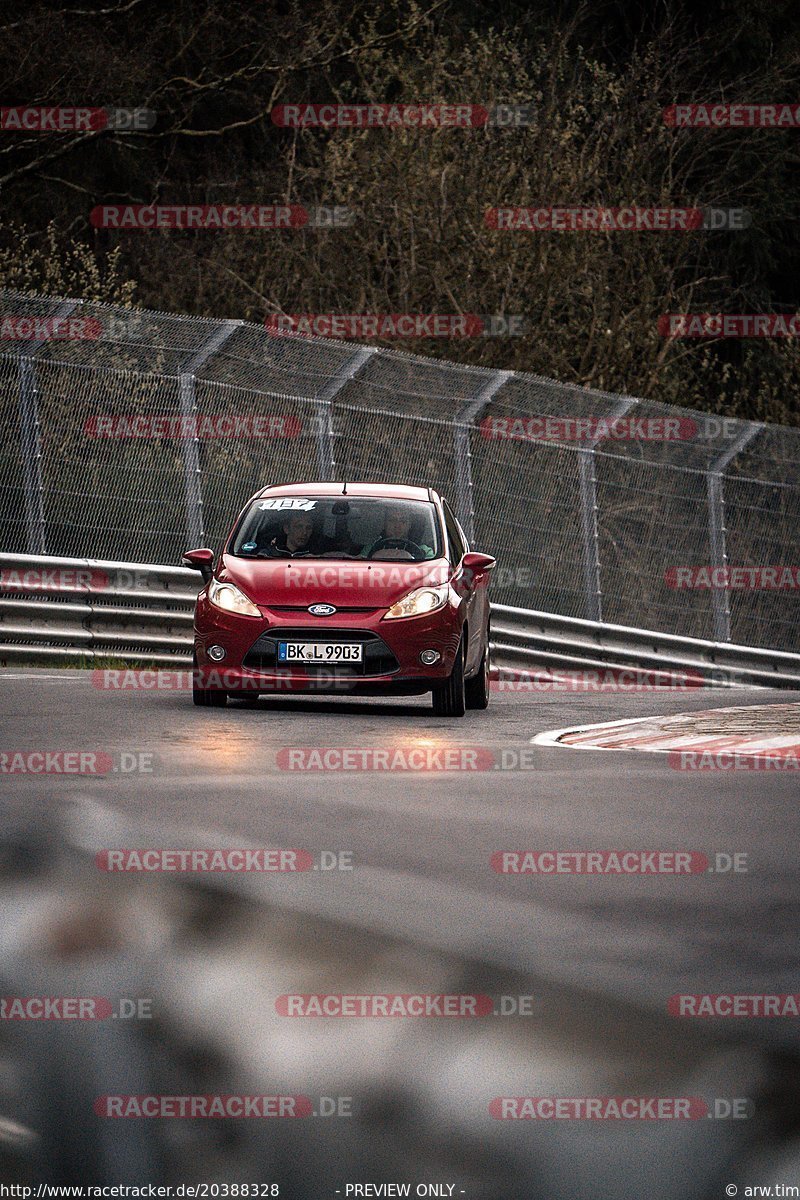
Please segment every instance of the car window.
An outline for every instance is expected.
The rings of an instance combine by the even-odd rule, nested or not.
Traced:
[[[435,505],[427,501],[342,496],[308,497],[276,494],[255,499],[239,524],[227,552],[242,557],[283,558],[306,557],[383,560],[420,561],[443,556]]]
[[[466,552],[466,541],[458,523],[447,502],[443,500],[443,507],[448,543],[448,557],[453,565],[458,564]]]

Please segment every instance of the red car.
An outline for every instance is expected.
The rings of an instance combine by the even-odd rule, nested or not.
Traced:
[[[461,717],[467,708],[486,708],[489,697],[489,573],[496,563],[491,556],[470,552],[459,524],[445,500],[429,488],[379,484],[307,483],[268,487],[256,494],[241,512],[216,564],[211,549],[188,550],[182,562],[200,571],[206,583],[197,600],[194,627],[194,704],[224,706],[229,696],[253,696],[270,692],[359,693],[413,695],[431,692],[436,714]]]

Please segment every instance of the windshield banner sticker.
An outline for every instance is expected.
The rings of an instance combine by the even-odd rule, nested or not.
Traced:
[[[260,503],[259,508],[262,510],[313,510],[316,506],[316,501],[299,498],[272,498]]]

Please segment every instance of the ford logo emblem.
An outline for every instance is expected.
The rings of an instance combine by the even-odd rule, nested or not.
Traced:
[[[320,603],[309,606],[308,611],[311,615],[318,616],[328,616],[333,614],[337,611],[335,607],[329,604],[323,603]]]

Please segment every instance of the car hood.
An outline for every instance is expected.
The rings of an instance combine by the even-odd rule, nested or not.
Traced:
[[[225,554],[216,577],[234,582],[255,603],[264,608],[289,607],[304,609],[314,603],[327,603],[339,608],[379,608],[388,607],[416,587],[446,582],[451,571],[445,559],[428,560],[424,562],[315,559],[246,559]]]

